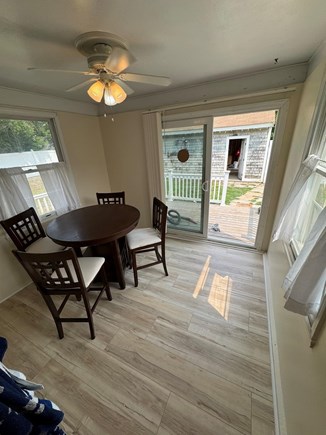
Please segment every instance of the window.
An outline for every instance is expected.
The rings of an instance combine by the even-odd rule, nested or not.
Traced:
[[[308,180],[304,193],[305,199],[302,203],[302,210],[298,211],[298,219],[291,242],[291,247],[296,258],[299,254],[310,232],[318,217],[326,205],[326,165],[321,161],[316,168],[316,172],[312,173]]]
[[[290,244],[295,260],[301,251],[318,217],[326,206],[326,164],[323,159],[318,164],[315,172],[311,174],[307,181],[305,190],[303,194],[305,198],[302,202],[302,206],[300,211],[298,211],[298,220]],[[319,291],[316,295],[316,299],[319,307],[316,311],[307,315],[307,320],[310,331],[311,339],[311,346],[314,345],[317,339],[326,315],[326,287],[325,282],[320,286]],[[326,158],[326,141],[324,141],[324,146],[321,155],[322,159]]]
[[[31,206],[35,208],[41,217],[48,216],[55,213],[59,214],[75,208],[78,204],[76,197],[76,193],[72,191],[72,187],[67,173],[60,148],[53,118],[37,118],[9,117],[0,118],[0,181],[1,185],[0,194],[0,213],[2,220]]]
[[[54,207],[48,195],[39,172],[36,169],[36,165],[54,162],[58,162],[62,158],[54,128],[53,120],[41,119],[36,120],[26,119],[0,119],[0,167],[5,168],[20,167],[26,174],[29,185],[34,199],[37,212],[40,216],[48,214],[54,211]]]

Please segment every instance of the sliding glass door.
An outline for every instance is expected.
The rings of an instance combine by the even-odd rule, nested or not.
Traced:
[[[163,125],[163,145],[164,179],[165,186],[166,202],[169,208],[168,215],[168,227],[170,233],[183,231],[206,235],[207,231],[207,220],[209,196],[209,177],[210,165],[206,163],[210,161],[210,157],[212,130],[212,118],[210,118],[178,121],[165,122]]]

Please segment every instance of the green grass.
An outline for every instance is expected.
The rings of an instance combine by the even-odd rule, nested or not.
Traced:
[[[29,184],[32,191],[33,195],[37,195],[39,194],[46,193],[46,191],[44,185],[40,176],[38,175],[30,177],[29,178]]]
[[[225,200],[226,205],[229,205],[233,200],[237,199],[253,188],[249,187],[240,187],[228,186],[227,191],[226,198],[226,202]]]

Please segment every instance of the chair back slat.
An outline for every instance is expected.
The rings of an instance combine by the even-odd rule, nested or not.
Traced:
[[[1,221],[1,224],[11,239],[14,243],[18,250],[24,251],[32,244],[39,239],[45,237],[46,235],[42,225],[38,217],[34,208],[30,206],[30,208],[10,218]]]
[[[98,204],[102,205],[103,204],[110,204],[108,205],[117,204],[125,204],[125,193],[126,192],[122,191],[120,192],[100,193],[96,193]]]
[[[162,241],[165,237],[166,227],[167,215],[168,207],[161,201],[157,198],[155,197],[153,200],[153,228],[154,228],[160,233]]]
[[[76,255],[73,249],[71,248],[64,251],[48,253],[27,253],[19,251],[13,251],[32,279],[38,287],[40,291],[49,292],[56,290],[73,290],[79,288],[85,288],[84,281]]]

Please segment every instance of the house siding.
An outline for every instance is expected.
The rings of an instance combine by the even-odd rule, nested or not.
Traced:
[[[244,136],[249,137],[247,144],[248,148],[245,175],[245,179],[249,179],[260,180],[262,177],[267,146],[270,133],[271,127],[258,128],[244,129],[234,128],[234,130],[218,131],[213,131],[212,158],[212,169],[211,173],[212,177],[223,177],[225,170],[227,144],[230,137],[236,139]],[[164,135],[164,163],[165,173],[202,175],[202,156],[203,152],[202,141],[202,133],[184,130],[171,134],[168,133]],[[178,162],[177,152],[185,147],[189,152],[189,160],[185,163]]]

